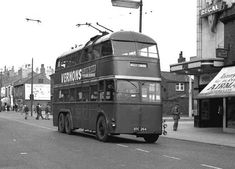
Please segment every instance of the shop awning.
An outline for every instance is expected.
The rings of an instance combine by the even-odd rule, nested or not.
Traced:
[[[207,86],[201,91],[197,97],[198,99],[203,98],[213,98],[224,97],[228,97],[235,96],[235,66],[231,66],[233,67],[226,67],[221,69],[221,70]]]

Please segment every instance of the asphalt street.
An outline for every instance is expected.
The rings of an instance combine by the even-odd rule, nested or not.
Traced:
[[[125,137],[124,135],[116,137],[112,137],[108,143],[99,142],[93,135],[85,134],[81,131],[77,131],[72,135],[68,135],[57,132],[57,128],[52,126],[52,120],[36,120],[31,117],[27,120],[24,120],[23,115],[15,116],[0,113],[0,169],[82,169],[168,169],[235,169],[234,161],[235,157],[235,148],[208,144],[196,142],[184,141],[176,139],[162,137],[154,144],[146,144],[143,139],[132,136]]]

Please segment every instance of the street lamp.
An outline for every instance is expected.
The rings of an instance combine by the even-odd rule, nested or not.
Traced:
[[[140,8],[139,23],[139,31],[141,34],[142,30],[142,15],[143,1],[141,0],[137,1],[133,0],[111,0],[113,6],[122,7],[128,8],[132,8],[136,9]]]
[[[33,116],[33,102],[34,98],[33,91],[33,57],[32,59],[32,64],[31,68],[32,66],[31,75],[31,90],[30,99],[31,103],[30,101],[31,105],[30,104],[31,107],[31,116]],[[41,23],[41,20],[38,20],[29,18],[25,18],[27,22],[34,22]]]
[[[3,81],[2,75],[3,77],[2,73],[2,69],[0,69],[1,78],[0,87],[0,113],[2,109],[2,100],[1,102],[2,96],[2,79]]]

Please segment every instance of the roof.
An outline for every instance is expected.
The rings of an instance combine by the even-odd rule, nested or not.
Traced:
[[[162,78],[166,79],[167,81],[178,82],[189,82],[189,78],[188,75],[177,74],[175,73],[163,71],[161,73]]]
[[[104,35],[105,36],[99,35],[97,35],[91,38],[90,39],[86,44],[85,46],[79,46],[78,48],[65,52],[60,56],[57,58],[60,58],[69,54],[75,53],[76,52],[84,48],[93,44],[96,44],[101,43],[105,41],[110,39],[112,40],[129,41],[133,41],[145,43],[151,43],[155,44],[156,43],[153,39],[148,36],[141,33],[130,31],[120,31],[116,32]]]
[[[31,76],[32,78],[31,73],[28,77],[20,79],[14,83],[14,86],[17,86],[22,85],[26,83],[31,83]],[[43,75],[42,74],[38,74],[34,72],[33,77],[35,79],[39,76]],[[47,78],[46,75],[45,77]]]
[[[96,41],[96,43],[100,43],[109,39],[114,40],[131,41],[141,42],[146,43],[156,43],[153,39],[143,34],[137,32],[129,31],[120,31],[116,32],[103,36]]]

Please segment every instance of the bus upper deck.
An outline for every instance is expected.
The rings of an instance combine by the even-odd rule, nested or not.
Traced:
[[[159,55],[157,45],[154,40],[145,35],[139,33],[133,32],[129,32],[121,31],[118,32],[99,37],[93,38],[82,48],[76,49],[68,53],[68,52],[59,57],[56,62],[56,67],[55,72],[60,72],[63,74],[59,77],[55,78],[55,84],[73,82],[77,80],[82,80],[89,79],[95,77],[100,77],[113,75],[120,76],[133,76],[147,78],[154,78],[160,80],[160,66],[156,66],[156,64],[159,65]]]

